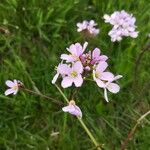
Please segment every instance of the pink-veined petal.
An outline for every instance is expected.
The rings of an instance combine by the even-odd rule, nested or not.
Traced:
[[[70,74],[68,73],[72,70],[71,69],[67,64],[59,64],[57,68],[57,72],[61,74],[61,75],[65,74],[64,75]]]
[[[73,81],[76,87],[80,87],[83,83],[83,79],[81,75],[79,74],[75,79],[74,77]]]
[[[115,83],[110,83],[107,85],[107,89],[111,92],[114,93],[118,93],[120,89],[119,85]]]
[[[81,62],[79,61],[73,64],[73,70],[74,70],[78,73],[82,73],[83,71],[83,66]]]
[[[100,79],[108,81],[112,81],[114,79],[114,75],[112,73],[108,72],[103,72],[101,75]]]
[[[99,58],[100,61],[105,61],[109,58],[105,55],[101,55]]]
[[[72,86],[73,81],[71,77],[64,77],[61,83],[61,85],[64,89],[65,88]]]
[[[96,72],[103,72],[108,66],[108,64],[104,61],[100,61],[96,68]]]
[[[78,57],[79,56],[83,53],[83,49],[80,43],[76,43],[75,45],[76,49],[76,53]]]
[[[97,84],[100,88],[104,88],[105,86],[104,82],[99,79],[96,78],[95,80]]]
[[[4,94],[6,95],[6,96],[11,94],[15,92],[13,89],[7,89]]]
[[[93,59],[99,57],[100,53],[100,49],[99,48],[95,48],[92,53],[92,57]]]
[[[8,80],[4,83],[9,87],[13,87],[15,85],[14,82],[10,81],[12,80]]]

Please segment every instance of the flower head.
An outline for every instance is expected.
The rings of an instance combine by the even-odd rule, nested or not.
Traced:
[[[67,112],[78,117],[82,118],[82,113],[79,107],[76,105],[74,100],[71,100],[69,103],[69,105],[62,108],[63,111],[66,112]]]
[[[19,87],[19,86],[23,85],[21,84],[23,83],[18,80],[14,79],[14,81],[8,80],[5,82],[8,87],[10,88],[6,90],[4,94],[7,96],[7,95],[14,94],[14,95],[17,94]]]
[[[105,61],[103,61],[99,62],[99,63],[93,71],[93,78],[96,82],[98,86],[102,88],[103,86],[104,88],[104,82],[102,81],[112,81],[114,76],[113,75],[112,73],[106,71],[105,73],[105,71],[108,65]]]
[[[111,41],[113,42],[117,41],[121,41],[124,36],[126,37],[129,36],[133,38],[136,38],[138,36],[138,32],[134,30],[136,29],[135,23],[136,19],[136,18],[131,15],[133,14],[129,14],[123,10],[119,12],[119,11],[114,12],[114,13],[109,16],[110,15],[105,14],[103,18],[104,18],[106,23],[110,23],[113,27],[111,31],[107,34],[111,37]]]
[[[77,31],[79,32],[83,32],[89,36],[95,36],[99,33],[99,29],[96,29],[95,26],[97,25],[94,20],[87,21],[85,20],[81,23],[77,23],[77,28],[78,26]]]
[[[76,61],[73,65],[72,63],[72,67],[69,67],[66,71],[65,69],[66,74],[63,78],[62,82],[61,83],[62,87],[65,88],[72,86],[73,82],[74,83],[76,87],[80,87],[82,85],[83,81],[83,79],[81,75],[83,71],[83,67],[80,61],[77,62]]]
[[[63,54],[61,55],[61,59],[66,61],[67,62],[72,62],[79,61],[79,57],[82,55],[86,48],[88,44],[86,41],[83,46],[83,48],[80,43],[77,43],[73,44],[68,48],[66,49],[70,52],[69,56],[68,54]]]
[[[104,97],[107,102],[109,102],[107,94],[107,90],[111,92],[111,93],[115,93],[114,94],[119,92],[120,90],[120,88],[118,84],[114,83],[113,82],[123,77],[121,76],[123,75],[120,75],[114,76],[114,74],[112,80],[106,82],[106,80],[104,83],[104,80],[102,85],[101,83],[101,88],[105,89],[104,90]]]

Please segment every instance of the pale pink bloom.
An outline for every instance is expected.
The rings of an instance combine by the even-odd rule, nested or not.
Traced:
[[[57,72],[55,76],[54,76],[52,80],[52,84],[56,84],[55,83],[57,80],[59,76],[59,75],[64,76],[65,76],[70,68],[69,69],[69,65],[60,63],[57,68],[56,70]]]
[[[76,62],[72,65],[73,66],[68,68],[70,69],[64,70],[66,72],[66,76],[64,76],[62,81],[61,84],[62,87],[65,88],[72,86],[73,82],[74,83],[76,87],[80,87],[82,85],[83,81],[83,79],[81,75],[83,71],[83,67],[80,61]]]
[[[83,46],[83,48],[80,43],[77,43],[73,44],[68,48],[66,49],[70,52],[69,56],[68,54],[62,54],[61,57],[62,60],[66,60],[66,62],[73,62],[78,61],[81,59],[79,57],[82,55],[86,48],[88,44],[86,41]]]
[[[99,64],[95,67],[97,68],[93,69],[93,78],[96,82],[98,86],[102,88],[103,86],[104,88],[104,82],[102,81],[112,81],[114,76],[113,75],[112,73],[108,72],[104,72],[106,69],[108,65],[105,61],[103,61],[99,62]]]
[[[77,28],[78,26],[77,31],[80,32],[86,29],[88,25],[88,21],[85,20],[81,23],[77,23]]]
[[[23,84],[18,80],[14,79],[13,81],[9,80],[8,80],[4,83],[10,88],[6,90],[4,94],[7,96],[7,95],[14,94],[14,95],[17,94],[19,87],[20,86]]]
[[[103,18],[104,18],[106,23],[109,23],[114,26],[113,27],[112,30],[107,34],[111,37],[111,41],[113,42],[117,41],[121,41],[124,36],[126,37],[129,36],[133,38],[136,38],[138,36],[138,32],[136,30],[135,32],[136,26],[135,27],[136,18],[131,15],[133,14],[129,14],[123,10],[121,11],[120,12],[118,11],[114,12],[113,14],[109,16],[110,15],[105,14]]]
[[[92,35],[92,36],[96,36],[99,32],[100,30],[95,28],[96,24],[97,25],[94,20],[86,21],[86,20],[81,23],[77,23],[77,28],[78,26],[77,31],[79,32],[86,31],[90,32],[88,33]]]
[[[123,77],[120,75],[118,75],[114,77],[113,78],[112,80],[107,82],[103,82],[103,87],[101,88],[104,88],[104,97],[107,102],[109,102],[107,94],[107,90],[111,92],[112,93],[118,93],[120,90],[120,88],[118,84],[112,82],[117,80]]]
[[[69,105],[62,108],[63,111],[66,112],[67,112],[78,117],[82,118],[82,113],[80,109],[76,104],[75,106],[75,101],[71,100],[69,103]]]
[[[101,53],[99,48],[95,48],[92,52],[91,64],[93,65],[101,61],[105,61],[109,58],[105,55],[100,55],[100,53]]]

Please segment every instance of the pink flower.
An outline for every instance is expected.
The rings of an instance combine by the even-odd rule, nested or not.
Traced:
[[[99,32],[100,30],[95,28],[96,24],[97,25],[94,20],[86,21],[86,20],[81,23],[77,23],[77,28],[78,26],[77,31],[79,32],[83,32],[81,31],[88,32],[90,34],[92,35],[90,36],[96,36]]]
[[[61,84],[62,87],[65,88],[72,86],[73,82],[74,83],[76,87],[80,87],[82,85],[83,81],[83,79],[81,75],[83,71],[83,67],[80,61],[76,62],[68,69],[63,70],[66,72],[66,76],[64,76],[62,81]]]
[[[7,95],[14,94],[14,95],[17,94],[19,87],[20,86],[23,84],[18,80],[14,79],[14,81],[8,80],[4,83],[6,83],[6,85],[10,88],[6,90],[4,94],[7,96]]]
[[[107,82],[103,82],[103,84],[102,88],[104,88],[104,97],[107,102],[109,102],[107,94],[107,90],[111,92],[112,93],[118,93],[120,90],[120,88],[118,84],[112,82],[117,80],[123,77],[121,76],[123,75],[118,75],[114,77],[113,78],[112,80]]]
[[[118,11],[114,12],[113,14],[109,16],[110,15],[105,14],[104,17],[106,23],[109,23],[114,26],[113,27],[112,30],[107,34],[111,37],[111,41],[113,42],[117,41],[121,41],[124,36],[126,37],[129,36],[133,38],[136,38],[138,36],[138,32],[136,30],[135,32],[136,26],[135,27],[136,18],[131,15],[133,14],[129,14],[123,10],[121,11],[120,12]]]
[[[68,48],[66,49],[72,54],[66,55],[68,54],[62,54],[61,57],[62,60],[66,60],[66,62],[73,62],[81,60],[78,58],[82,55],[86,48],[88,44],[86,41],[83,46],[83,48],[80,43],[77,43],[73,44]]]
[[[100,49],[99,48],[95,48],[92,52],[92,57],[91,64],[93,65],[99,62],[100,61],[105,61],[109,58],[105,55],[100,55]]]
[[[68,72],[70,68],[69,69],[69,65],[60,63],[57,68],[57,70],[56,68],[57,72],[55,76],[53,77],[52,84],[56,84],[55,83],[57,80],[59,76],[59,75],[64,76],[68,73],[65,72]]]
[[[105,61],[103,61],[99,62],[99,63],[93,71],[93,78],[96,82],[98,86],[102,88],[103,86],[104,88],[104,84],[103,80],[106,81],[112,81],[114,76],[113,75],[112,73],[108,72],[104,72],[106,69],[108,65]]]
[[[75,106],[75,101],[71,100],[69,103],[69,105],[62,108],[63,111],[66,112],[67,112],[78,117],[82,118],[82,113],[80,109],[76,104]]]

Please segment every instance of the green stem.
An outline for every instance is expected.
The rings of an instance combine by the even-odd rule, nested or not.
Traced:
[[[77,117],[77,118],[82,126],[83,128],[86,132],[94,144],[98,150],[101,150],[100,145],[99,143],[98,145],[98,143],[88,128],[80,117]],[[60,93],[66,101],[68,104],[69,102],[68,98],[67,98],[59,87],[55,84],[56,87]]]

